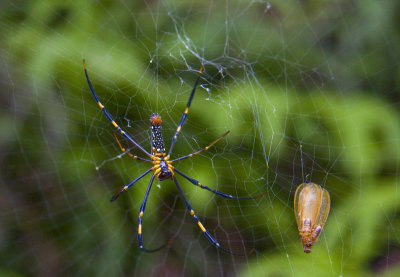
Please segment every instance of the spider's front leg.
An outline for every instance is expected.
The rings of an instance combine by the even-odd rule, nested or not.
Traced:
[[[112,202],[116,200],[119,196],[122,193],[127,190],[131,187],[138,181],[143,177],[149,173],[152,169],[153,168],[151,168],[147,170],[138,177],[132,181],[128,184],[122,187],[111,197],[110,202]]]

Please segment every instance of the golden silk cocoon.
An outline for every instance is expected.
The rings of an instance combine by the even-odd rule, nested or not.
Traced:
[[[328,191],[324,189],[320,186],[314,183],[303,183],[296,188],[294,203],[294,210],[299,232],[302,240],[303,248],[305,253],[310,253],[313,245],[318,239],[319,234],[320,234],[329,214],[330,206],[330,197]]]

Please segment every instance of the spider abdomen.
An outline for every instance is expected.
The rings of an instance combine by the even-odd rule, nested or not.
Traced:
[[[159,157],[158,166],[156,170],[156,176],[159,181],[162,181],[171,178],[173,174],[172,171],[172,167],[166,162],[165,157],[165,147],[162,135],[162,128],[161,126],[162,120],[160,115],[156,113],[153,113],[150,118],[152,138],[152,154],[157,157]]]
[[[162,128],[161,126],[162,120],[160,115],[156,113],[153,113],[150,118],[151,127],[152,139],[152,154],[159,153],[165,153],[165,147],[162,135]]]

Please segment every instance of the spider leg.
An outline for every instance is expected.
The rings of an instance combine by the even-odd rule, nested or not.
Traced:
[[[158,248],[150,250],[145,248],[144,248],[143,244],[142,227],[142,218],[144,214],[148,197],[150,192],[151,187],[155,178],[155,177],[154,173],[151,178],[143,201],[140,210],[138,218],[139,222],[138,227],[138,241],[139,249],[145,252],[151,253],[156,252],[164,248],[169,245],[172,241],[173,238],[170,238],[165,244]]]
[[[191,216],[196,220],[199,227],[210,242],[218,248],[224,252],[228,253],[232,255],[243,256],[247,255],[246,254],[238,253],[236,253],[222,247],[214,237],[208,232],[195,214],[195,213],[191,206],[184,195],[182,190],[174,174],[172,177],[176,185],[176,186],[180,193],[185,203],[185,205]]]
[[[125,153],[129,156],[134,159],[137,159],[143,161],[150,162],[154,162],[151,160],[146,159],[136,156],[137,155],[133,155],[128,151],[130,150],[126,151],[126,150],[122,145],[118,139],[116,133],[114,132],[113,134],[120,148],[125,155]]]
[[[172,139],[171,145],[169,150],[168,155],[169,157],[172,152],[174,145],[176,142],[178,135],[181,130],[183,125],[185,122],[193,97],[199,82],[200,76],[199,76],[196,81],[193,88],[186,107],[176,131],[175,134]],[[200,71],[200,75],[203,71],[203,66],[201,66]]]
[[[174,168],[174,172],[175,171],[182,176],[188,180],[193,184],[200,187],[200,188],[205,189],[209,191],[213,192],[213,193],[225,198],[242,200],[245,199],[258,199],[266,195],[266,193],[263,194],[258,196],[252,197],[241,197],[233,196],[229,194],[224,193],[210,188],[202,184],[198,181],[188,176],[176,168]]]
[[[153,169],[151,168],[147,170],[138,177],[132,181],[128,184],[122,187],[111,197],[110,202],[112,202],[116,200],[119,196],[122,193],[127,190],[131,187],[139,180],[146,175]]]
[[[107,118],[120,133],[144,153],[148,156],[151,157],[153,156],[149,153],[141,146],[135,141],[124,131],[119,127],[110,114],[106,109],[101,103],[92,85],[87,72],[85,60],[83,60],[83,63],[85,74],[87,81],[88,85],[95,100],[104,114]]]
[[[198,151],[184,156],[178,158],[171,161],[172,162],[173,162],[188,158],[192,158],[193,156],[197,155],[202,152],[205,151],[206,151],[212,146],[215,144],[229,133],[230,132],[229,130],[226,132],[221,136],[209,145]]]

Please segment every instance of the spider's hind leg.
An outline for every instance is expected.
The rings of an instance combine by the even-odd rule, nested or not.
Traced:
[[[152,185],[155,178],[155,175],[153,174],[150,180],[144,199],[141,206],[138,218],[139,223],[138,224],[138,243],[139,249],[145,252],[152,253],[159,251],[171,244],[173,240],[173,237],[168,240],[165,244],[155,249],[148,249],[144,248],[143,244],[142,225],[142,218],[144,215],[145,210],[147,201],[150,191]]]
[[[202,231],[209,241],[219,249],[229,254],[239,256],[244,256],[247,254],[233,252],[221,246],[218,242],[206,229],[200,221],[198,217],[196,215],[194,211],[184,195],[182,190],[174,174],[172,177],[185,203],[185,205],[190,214],[196,221],[198,226]],[[250,254],[250,253],[251,252],[247,253]]]

